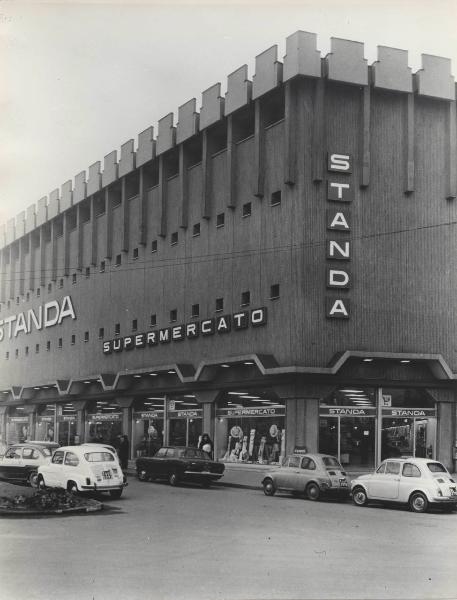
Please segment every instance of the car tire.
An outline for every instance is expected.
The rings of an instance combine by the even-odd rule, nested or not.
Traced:
[[[137,476],[139,481],[147,481],[148,478],[147,475],[146,471],[139,469],[137,472]]]
[[[28,484],[33,488],[37,488],[38,486],[38,473],[35,471],[29,474],[28,480]]]
[[[122,496],[123,490],[124,489],[120,489],[116,490],[113,490],[109,491],[109,493],[110,497],[114,499],[118,499]]]
[[[354,504],[361,507],[366,506],[366,505],[368,501],[367,495],[365,491],[362,487],[355,487],[352,493],[352,499]]]
[[[263,483],[263,490],[265,495],[268,496],[272,496],[276,493],[276,489],[272,480],[273,479],[266,479]]]
[[[78,489],[76,483],[73,481],[68,481],[67,484],[67,491],[72,494],[74,494],[74,495],[78,493]]]
[[[306,497],[310,500],[315,501],[319,499],[320,495],[320,490],[319,486],[315,483],[311,482],[313,483],[308,484],[306,488]]]
[[[177,473],[174,472],[169,475],[169,484],[172,486],[177,486],[179,481]]]
[[[46,487],[44,479],[42,475],[40,473],[37,477],[37,489],[44,490]]]
[[[426,497],[423,493],[419,492],[414,492],[410,497],[409,502],[409,506],[411,511],[418,513],[422,513],[427,511],[428,507],[428,501]]]

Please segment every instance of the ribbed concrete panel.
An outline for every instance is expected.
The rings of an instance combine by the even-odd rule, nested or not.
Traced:
[[[413,82],[411,69],[408,65],[408,51],[382,46],[378,46],[378,60],[373,64],[371,69],[372,77],[372,83],[374,87],[389,90],[410,93],[413,91]]]
[[[173,125],[174,116],[173,113],[170,113],[158,121],[158,134],[156,148],[157,156],[169,150],[174,147],[176,140],[176,129]]]
[[[338,38],[331,38],[331,52],[325,59],[327,79],[358,85],[368,85],[368,70],[367,61],[364,57],[364,45],[363,43],[346,40]]]
[[[217,83],[203,92],[202,95],[202,105],[200,113],[200,130],[202,130],[218,121],[223,117],[224,111],[224,99],[221,95],[221,84]]]
[[[89,173],[87,185],[87,195],[89,196],[94,194],[101,189],[101,175],[100,171],[101,165],[100,161],[97,161],[89,167]]]
[[[60,213],[60,199],[59,195],[60,193],[58,188],[49,193],[48,217],[48,219],[52,219]]]
[[[252,84],[252,98],[254,99],[258,98],[277,87],[282,81],[282,73],[283,67],[282,63],[277,60],[277,45],[275,45],[256,56],[256,69]]]
[[[226,116],[249,103],[251,101],[252,93],[252,82],[248,78],[248,69],[247,65],[244,65],[229,75],[227,81],[227,91],[225,97],[225,114]]]
[[[48,200],[47,195],[38,200],[37,205],[36,223],[37,227],[43,224],[47,221],[48,217]]]
[[[75,204],[85,199],[87,190],[86,177],[86,172],[82,171],[75,176],[75,185],[73,193],[73,203]]]
[[[104,158],[104,168],[102,176],[102,188],[112,183],[117,180],[118,176],[117,151],[115,150],[108,154]]]
[[[196,99],[194,98],[178,108],[178,119],[176,135],[176,143],[181,143],[194,135],[198,132],[199,118],[198,112],[196,110]]]
[[[118,171],[119,177],[122,177],[135,169],[135,163],[134,140],[132,139],[124,143],[121,147],[121,154]]]
[[[455,91],[454,78],[451,74],[451,63],[450,59],[424,54],[422,54],[422,69],[415,74],[416,89],[418,94],[448,100],[455,100]]]
[[[283,81],[285,82],[298,75],[302,75],[312,77],[321,77],[321,55],[317,48],[317,34],[302,31],[298,31],[287,37],[286,44],[286,54],[284,58]]]
[[[152,125],[139,134],[138,141],[138,147],[136,155],[136,166],[139,167],[153,159],[155,156],[156,143],[154,139],[154,131]]]
[[[61,195],[60,208],[61,212],[63,212],[72,206],[73,202],[72,181],[70,180],[66,182],[61,186]]]

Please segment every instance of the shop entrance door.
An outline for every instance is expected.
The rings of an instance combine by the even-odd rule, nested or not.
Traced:
[[[75,420],[71,421],[60,421],[58,424],[58,441],[61,447],[62,446],[74,445],[75,441],[76,431],[76,415]]]
[[[194,419],[187,418],[183,419],[170,419],[169,432],[169,444],[173,446],[188,446],[197,447],[202,433],[202,419]]]

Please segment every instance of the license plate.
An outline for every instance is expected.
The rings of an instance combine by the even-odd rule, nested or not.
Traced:
[[[111,471],[107,470],[108,471],[103,471],[102,474],[103,479],[112,479],[112,476]]]
[[[347,480],[343,479],[340,479],[340,487],[347,487],[348,485]]]

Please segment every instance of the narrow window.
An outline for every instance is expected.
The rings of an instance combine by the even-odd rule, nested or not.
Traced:
[[[193,237],[196,237],[200,235],[200,223],[195,223],[193,227]]]
[[[241,294],[241,304],[242,306],[246,306],[250,304],[250,291],[246,291]]]
[[[10,309],[11,303],[9,299],[7,302],[7,308]],[[39,293],[36,294],[39,295]],[[38,290],[37,291],[38,293]]]
[[[101,261],[100,264],[100,269],[99,269],[101,273],[104,273],[106,268],[106,263],[105,261]]]
[[[216,227],[219,228],[224,226],[225,224],[225,213],[219,213],[216,218]]]
[[[156,326],[157,322],[157,319],[156,314],[152,314],[150,317],[150,327],[152,327]]]
[[[191,314],[192,318],[198,318],[200,315],[200,309],[199,304],[193,304],[192,307]]]
[[[120,324],[118,323],[116,324],[115,325],[115,336],[119,336],[120,334]]]
[[[276,191],[271,194],[271,206],[275,206],[281,204],[281,194],[282,196],[281,190],[277,190],[279,191]]]
[[[76,340],[76,336],[73,334],[71,337],[71,345],[75,345]]]
[[[46,350],[48,353],[51,349],[51,343],[52,342],[48,341],[46,343]]]
[[[151,251],[152,253],[157,252],[157,240],[153,240],[151,243]]]
[[[90,278],[91,270],[90,272],[90,267],[86,267],[85,271],[85,275],[86,279]]]
[[[122,261],[122,257],[121,254],[117,254],[119,255],[116,255],[115,264],[116,267],[120,266]]]
[[[245,217],[251,216],[252,208],[251,202],[250,202],[243,204],[242,211],[242,216]]]
[[[29,301],[30,299],[30,294],[31,293],[27,292],[26,297],[26,301]]]
[[[73,275],[72,273],[72,283],[73,285],[77,283],[77,276],[75,272]]]
[[[64,282],[62,278],[60,279],[59,280],[59,289],[62,289],[64,284]]]
[[[133,260],[137,260],[139,256],[139,252],[138,248],[134,248],[133,251]]]
[[[216,312],[220,312],[223,311],[224,307],[224,302],[223,298],[217,298],[216,301]]]
[[[8,360],[9,360],[9,354],[8,350],[5,354],[5,359]]]
[[[52,291],[52,283],[49,283],[47,287],[48,294],[49,293],[53,292]]]
[[[35,353],[39,353],[40,349],[40,345],[38,344],[36,344],[35,347]]]
[[[29,354],[29,346],[26,346],[25,349],[25,356],[28,356]]]
[[[19,354],[19,350],[17,348],[15,351],[15,358],[18,358]]]
[[[60,338],[58,340],[58,348],[61,349],[62,349],[63,345],[63,340],[64,339]]]
[[[270,288],[270,299],[278,299],[280,295],[280,285],[278,284],[272,284]]]
[[[89,331],[86,331],[84,334],[84,342],[89,342]]]
[[[133,319],[132,322],[132,331],[135,332],[138,330],[138,323],[137,319]]]
[[[177,309],[174,309],[170,310],[170,322],[176,322],[177,320]]]
[[[171,235],[171,245],[176,245],[178,241],[178,232],[173,232]]]
[[[104,328],[102,327],[103,328],[99,328],[99,333],[98,335],[99,339],[104,339]]]
[[[16,304],[18,305],[20,301],[19,295],[17,298],[16,296]]]

